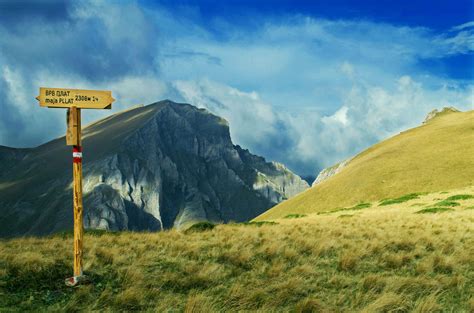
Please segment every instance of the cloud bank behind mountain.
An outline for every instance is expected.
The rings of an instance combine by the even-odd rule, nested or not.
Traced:
[[[114,111],[167,98],[206,108],[230,121],[232,140],[253,152],[286,164],[301,175],[312,174],[404,129],[418,125],[430,110],[452,105],[462,110],[474,109],[474,81],[473,76],[474,22],[462,21],[443,31],[422,27],[395,25],[368,19],[325,19],[303,14],[247,17],[238,23],[221,18],[204,21],[197,7],[169,8],[165,6],[148,6],[135,2],[116,4],[83,1],[64,3],[49,10],[10,9],[5,4],[0,9],[13,13],[0,21],[0,144],[18,147],[37,145],[64,133],[64,111],[40,108],[34,99],[40,86],[101,89],[112,90],[115,97]],[[84,115],[85,122],[90,122],[111,112],[86,111]]]

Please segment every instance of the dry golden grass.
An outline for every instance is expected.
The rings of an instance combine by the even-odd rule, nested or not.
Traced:
[[[256,220],[270,220],[283,217],[292,214],[305,214],[352,206],[362,202],[372,202],[388,198],[394,198],[416,192],[435,192],[456,189],[474,185],[474,111],[450,113],[435,118],[424,125],[411,129],[375,145],[359,154],[338,174],[288,200],[283,202],[259,216]]]
[[[85,270],[94,284],[72,289],[63,286],[63,279],[72,272],[72,237],[68,234],[44,238],[28,238],[0,241],[0,311],[128,311],[137,310],[159,312],[269,311],[320,312],[470,312],[474,309],[474,210],[466,209],[474,204],[474,199],[462,200],[453,211],[417,215],[419,210],[457,193],[452,192],[430,194],[401,204],[378,207],[375,203],[369,208],[278,220],[278,224],[218,225],[214,229],[200,232],[181,232],[174,230],[157,233],[90,233],[86,234]],[[472,189],[462,189],[458,193],[469,193]]]

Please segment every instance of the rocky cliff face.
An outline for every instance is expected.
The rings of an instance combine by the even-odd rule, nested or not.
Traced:
[[[352,159],[352,158],[346,160],[336,164],[328,168],[323,169],[318,175],[312,184],[312,186],[314,186],[324,181],[340,172]]]
[[[308,184],[281,164],[269,162],[232,143],[229,132],[229,125],[225,120],[206,111],[186,104],[177,104],[170,101],[163,101],[151,105],[123,112],[100,121],[84,129],[84,202],[86,227],[115,230],[159,230],[165,228],[178,227],[198,221],[224,222],[249,220],[281,201],[306,189]],[[46,234],[72,227],[71,162],[70,147],[66,147],[64,138],[60,138],[34,149],[24,150],[5,148],[0,149],[0,160],[8,160],[8,169],[0,166],[0,237],[28,234]]]

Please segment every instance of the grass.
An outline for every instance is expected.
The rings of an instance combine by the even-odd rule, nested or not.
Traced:
[[[192,225],[188,228],[187,228],[185,232],[188,233],[196,232],[200,232],[212,230],[215,226],[215,224],[208,222],[199,222]]]
[[[342,214],[337,217],[339,218],[349,218],[353,216],[354,215],[348,214]]]
[[[474,199],[474,197],[473,195],[465,194],[458,194],[460,195],[455,195],[451,196],[446,199],[448,201],[452,201],[463,200]]]
[[[471,158],[474,153],[474,146],[472,142],[472,121],[474,117],[474,110],[466,112],[449,113],[435,118],[428,123],[401,133],[393,137],[378,143],[357,155],[337,174],[309,189],[283,202],[256,218],[256,220],[272,220],[281,218],[289,214],[309,214],[328,211],[333,208],[340,208],[349,207],[362,201],[374,203],[382,199],[392,199],[384,202],[396,205],[401,203],[393,203],[393,199],[408,200],[402,196],[418,191],[435,192],[448,192],[473,185],[474,169]],[[443,199],[450,195],[443,194]],[[466,194],[464,191],[456,194]],[[447,201],[457,201],[455,198]]]
[[[294,218],[299,218],[306,217],[306,215],[304,214],[290,214],[288,216],[287,214],[284,218],[288,219],[291,218],[289,219]]]
[[[420,193],[410,193],[394,199],[387,199],[383,200],[378,204],[381,206],[396,204],[403,203],[414,199],[418,199],[420,195]]]
[[[438,213],[450,211],[453,211],[453,209],[442,207],[429,207],[431,208],[426,208],[418,211],[415,213]]]
[[[254,222],[247,222],[241,223],[238,225],[255,226],[260,227],[264,225],[277,225],[279,224],[273,221],[256,221]]]
[[[438,201],[435,205],[437,206],[446,207],[453,207],[460,206],[460,203],[453,201],[444,200],[439,202]]]
[[[85,271],[94,283],[76,288],[65,288],[63,280],[72,273],[72,238],[68,233],[42,238],[23,238],[0,241],[0,311],[18,312],[57,311],[85,311],[217,312],[230,311],[291,312],[469,312],[474,310],[474,268],[471,261],[474,254],[474,238],[472,226],[474,215],[473,210],[455,209],[441,218],[436,214],[412,214],[418,209],[407,206],[402,210],[395,208],[368,208],[350,218],[340,218],[336,215],[315,215],[294,219],[282,219],[277,223],[255,223],[219,225],[191,232],[173,230],[156,233],[130,233],[87,232],[85,238]]]
[[[371,204],[369,203],[360,203],[352,207],[346,209],[349,210],[358,210],[367,208],[371,207]]]
[[[371,207],[371,203],[367,203],[361,202],[363,203],[360,203],[351,207],[343,208],[338,208],[328,211],[320,212],[317,214],[327,214],[339,212],[344,211],[360,210]]]

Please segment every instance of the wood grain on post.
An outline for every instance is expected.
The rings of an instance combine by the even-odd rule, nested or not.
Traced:
[[[70,146],[81,146],[81,110],[76,107],[72,107],[67,109],[67,123],[66,140],[66,144]]]
[[[82,157],[81,134],[81,110],[75,107],[71,107],[68,111],[67,116],[67,120],[68,124],[66,137],[67,145],[73,145],[73,196],[74,218],[74,276],[79,277],[83,275],[83,212],[82,189]]]
[[[82,162],[73,162],[73,170],[74,182],[73,186],[74,216],[74,276],[78,277],[83,275],[83,214],[82,191]]]

